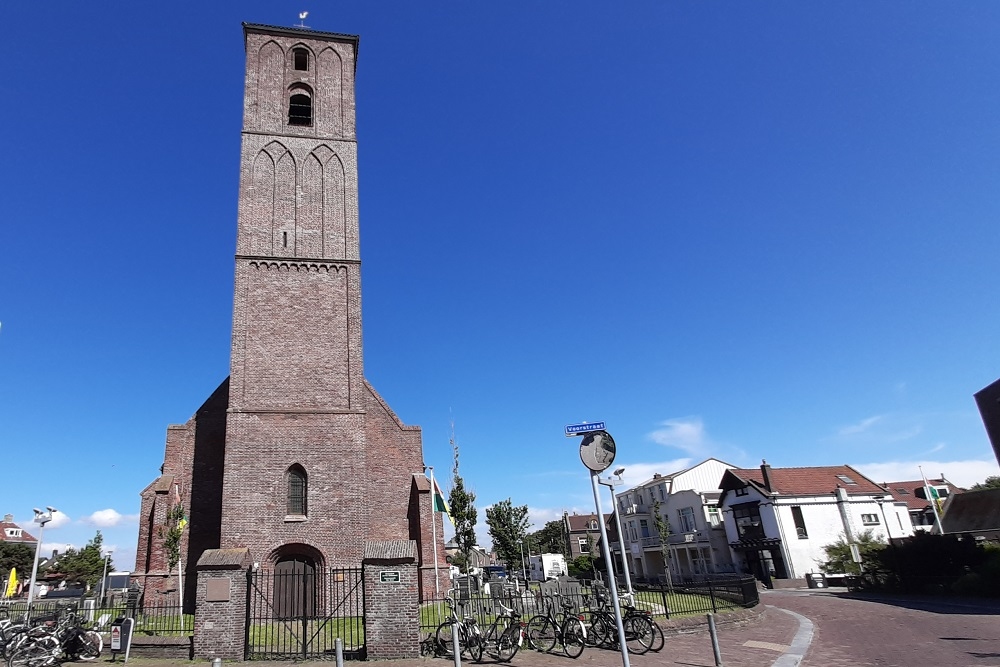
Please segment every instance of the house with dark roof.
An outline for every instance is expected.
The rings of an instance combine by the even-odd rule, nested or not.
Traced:
[[[15,522],[12,514],[6,514],[0,524],[0,541],[10,543],[21,543],[35,549],[38,540],[33,536],[24,530]]]
[[[890,492],[897,501],[906,503],[914,530],[931,531],[936,532],[934,511],[923,480],[910,480],[908,481],[883,482],[883,486]],[[936,493],[940,501],[939,506],[939,514],[943,507],[943,503],[953,495],[963,493],[962,489],[949,482],[942,474],[939,478],[927,480],[927,486],[933,489],[931,496]]]
[[[595,558],[600,557],[601,530],[597,513],[584,514],[563,512],[564,533],[568,539],[569,561],[583,555],[589,555]],[[606,529],[613,525],[613,514],[604,514],[604,520]],[[609,531],[609,541],[611,539]]]
[[[773,468],[764,461],[759,469],[729,469],[722,477],[720,504],[728,541],[740,569],[753,574],[768,586],[781,587],[805,585],[805,574],[819,572],[821,563],[827,560],[824,547],[842,538],[854,543],[862,533],[870,530],[877,539],[909,537],[913,532],[906,503],[896,501],[888,490],[846,465],[790,468]]]

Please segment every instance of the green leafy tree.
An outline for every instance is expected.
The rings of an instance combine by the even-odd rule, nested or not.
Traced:
[[[20,581],[25,581],[29,579],[31,574],[35,550],[24,543],[0,542],[0,581],[5,580],[9,575],[11,568],[16,568],[17,576]]]
[[[464,481],[459,472],[459,451],[453,432],[451,440],[454,457],[454,461],[452,487],[449,496],[449,504],[455,528],[455,534],[454,539],[463,558],[463,562],[459,567],[466,572],[470,552],[476,544],[475,528],[477,521],[477,511],[474,503],[476,498],[475,493],[466,489]]]
[[[590,579],[594,578],[595,567],[593,558],[587,554],[583,554],[570,561],[567,565],[567,568],[570,576],[578,578]]]
[[[551,553],[560,554],[567,556],[565,525],[563,520],[554,520],[546,523],[543,528],[526,536],[526,544],[530,544],[534,548],[536,553]]]
[[[513,506],[510,497],[486,509],[486,522],[489,528],[489,534],[492,540],[494,550],[501,561],[506,564],[510,570],[516,569],[515,565],[519,563],[522,549],[521,541],[526,535],[528,524],[528,505]]]
[[[671,533],[670,523],[663,516],[660,510],[662,505],[658,500],[654,499],[652,507],[652,513],[654,524],[660,539],[660,547],[668,589],[672,591],[672,575],[670,565],[670,560],[669,543],[668,538]]]
[[[881,564],[883,560],[882,553],[887,546],[880,538],[875,538],[873,530],[867,530],[860,534],[855,541],[863,564],[857,563],[853,559],[849,543],[845,535],[841,534],[837,541],[823,547],[827,558],[826,562],[819,564],[820,569],[825,573],[861,574],[861,564],[870,572]]]
[[[71,548],[61,555],[56,568],[59,574],[63,575],[65,582],[73,584],[84,584],[89,587],[95,586],[100,580],[103,575],[105,566],[105,558],[102,551],[103,543],[103,537],[100,531],[97,531],[95,536],[82,548],[78,550]],[[109,570],[114,568],[110,561],[108,564]]]
[[[983,490],[1000,488],[1000,476],[988,476],[984,482],[978,483],[973,485],[969,490]]]

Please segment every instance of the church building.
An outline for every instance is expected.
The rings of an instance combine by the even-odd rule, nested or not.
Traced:
[[[178,594],[177,567],[169,567],[173,551],[184,571],[185,607],[193,603],[195,564],[206,549],[246,548],[262,569],[293,572],[360,566],[367,543],[412,541],[416,548],[423,597],[434,594],[435,560],[444,564],[441,518],[432,512],[419,427],[404,425],[364,376],[362,343],[355,84],[358,37],[312,30],[244,24],[246,59],[230,374],[185,424],[168,426],[162,474],[143,490],[135,575],[145,589],[146,600]]]

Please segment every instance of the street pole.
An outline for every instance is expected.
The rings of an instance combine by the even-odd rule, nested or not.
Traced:
[[[35,514],[34,521],[40,525],[39,533],[30,581],[26,616],[30,618],[30,610],[34,597],[35,583],[37,575],[38,564],[40,557],[40,552],[45,524],[52,520],[55,509],[51,507],[47,507],[47,511],[43,512],[37,509],[33,510]]]
[[[105,599],[106,588],[106,584],[108,565],[109,560],[112,552],[107,550],[105,557],[104,572],[102,579],[101,594],[101,602],[103,606]]]
[[[611,490],[616,528],[619,538],[619,542],[621,550],[621,558],[626,588],[629,594],[633,594],[632,584],[630,574],[627,557],[624,546],[624,537],[621,524],[619,511],[614,492],[614,486],[621,483],[620,480],[616,482],[609,477],[606,481],[598,480],[599,485],[607,486]]]
[[[522,575],[527,588],[528,580],[526,570],[526,563],[524,557],[524,541],[522,538],[519,542],[520,553],[522,564]]]
[[[609,587],[619,639],[619,645],[622,656],[623,667],[630,667],[630,662],[618,595],[617,586],[614,575],[607,535],[607,531],[603,517],[599,491],[599,472],[591,472],[592,485],[600,528],[602,552],[609,580]]]

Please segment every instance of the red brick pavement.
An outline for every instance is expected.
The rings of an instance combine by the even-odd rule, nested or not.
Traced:
[[[720,648],[725,667],[848,667],[1000,667],[1000,602],[926,598],[859,597],[834,590],[817,591],[769,591],[762,594],[761,614],[745,626],[719,625]],[[705,630],[668,636],[663,652],[629,657],[633,667],[715,667],[710,638]],[[511,662],[512,667],[573,667],[580,664],[595,667],[616,667],[623,663],[619,652],[588,648],[576,661],[557,654],[542,654],[528,650],[520,651]],[[813,625],[813,639],[800,664],[795,660],[794,651],[787,651],[800,626],[797,619],[781,610],[792,611],[809,619]],[[451,667],[453,661],[443,657],[378,662],[382,667]],[[182,667],[191,663],[140,659],[136,667]],[[285,667],[289,662],[254,662],[253,667]],[[330,667],[330,662],[296,663],[296,667]]]

